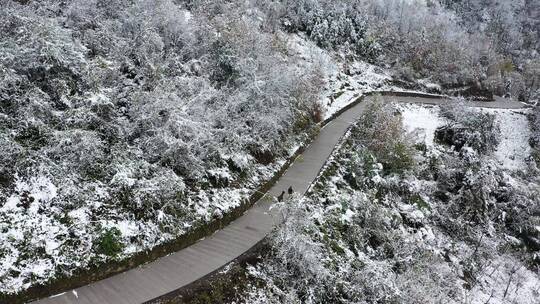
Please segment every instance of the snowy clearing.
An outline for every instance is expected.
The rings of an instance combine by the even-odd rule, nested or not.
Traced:
[[[531,135],[529,124],[526,114],[527,110],[515,111],[517,110],[497,109],[482,109],[482,110],[496,115],[496,122],[499,124],[501,133],[500,142],[495,152],[495,156],[503,168],[510,170],[526,170],[528,166],[527,164],[531,154],[531,148],[529,142]]]
[[[484,108],[480,108],[477,110],[494,114],[496,122],[499,126],[501,131],[500,140],[494,155],[499,164],[505,169],[513,171],[518,170],[523,171],[527,169],[531,153],[531,148],[529,144],[531,133],[526,114],[527,110],[494,109]],[[437,106],[427,106],[412,104],[397,104],[396,107],[400,112],[403,118],[404,128],[429,147],[434,147],[434,134],[436,129],[444,124],[446,120],[440,116],[440,108]]]
[[[444,124],[445,120],[439,115],[441,109],[437,106],[425,106],[413,104],[397,104],[396,106],[403,118],[404,126],[408,132],[413,134],[427,146],[432,148],[434,145],[434,134],[436,129]]]

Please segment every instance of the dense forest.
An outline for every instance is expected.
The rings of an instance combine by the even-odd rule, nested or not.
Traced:
[[[341,80],[359,73],[361,82],[370,86],[373,79],[352,68],[359,62],[389,76],[372,88],[390,87],[490,99],[495,94],[533,105],[540,99],[540,2],[532,0],[507,1],[321,0],[99,0],[31,1],[0,0],[0,294],[20,293],[32,285],[112,260],[120,260],[185,234],[239,206],[262,183],[270,178],[297,148],[308,141],[328,112],[326,99],[333,100]],[[533,153],[540,162],[540,111],[537,106],[529,116]]]

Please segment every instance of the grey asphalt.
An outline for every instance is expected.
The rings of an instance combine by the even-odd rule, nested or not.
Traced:
[[[279,222],[279,215],[276,208],[271,208],[276,197],[291,186],[297,193],[305,193],[346,131],[359,117],[365,109],[366,102],[360,102],[325,125],[318,136],[305,151],[294,162],[268,193],[243,215],[221,230],[189,247],[145,265],[71,291],[34,302],[40,304],[68,304],[72,303],[95,304],[127,304],[144,303],[187,285],[224,266],[251,248],[268,235]],[[394,101],[437,105],[447,103],[447,99],[400,97],[382,97],[386,101]],[[499,100],[488,103],[472,103],[468,105],[513,109],[522,107],[521,103]]]

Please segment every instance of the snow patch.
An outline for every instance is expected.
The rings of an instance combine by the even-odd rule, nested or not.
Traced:
[[[396,106],[400,111],[403,118],[403,122],[404,126],[408,132],[412,133],[423,142],[427,147],[434,147],[434,136],[436,129],[444,124],[445,120],[440,115],[440,108],[436,106],[425,106],[413,104],[397,104]]]
[[[355,215],[356,213],[353,211],[349,209],[348,208],[342,216],[341,215],[341,220],[345,222],[350,223]]]
[[[482,109],[482,110],[496,115],[495,119],[500,128],[501,133],[500,140],[494,155],[503,168],[514,171],[519,170],[523,171],[527,169],[528,165],[527,164],[531,154],[531,148],[529,144],[529,139],[531,136],[531,132],[526,114],[526,110],[521,110],[519,111],[507,109]]]

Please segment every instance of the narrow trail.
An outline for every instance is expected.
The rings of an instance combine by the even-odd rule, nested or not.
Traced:
[[[274,199],[291,186],[297,193],[305,193],[317,176],[334,149],[348,129],[363,113],[367,103],[374,96],[368,96],[362,101],[355,104],[330,121],[321,129],[320,133],[305,151],[294,162],[272,188],[268,191],[267,195],[261,199],[247,212],[227,226],[208,237],[184,249],[142,266],[94,283],[54,296],[36,301],[37,304],[61,303],[105,304],[142,303],[147,302],[186,286],[221,268],[253,247],[267,236],[280,221],[277,210],[271,208]],[[430,97],[405,97],[383,96],[384,101],[391,101],[437,105],[447,103],[450,99]],[[469,106],[494,108],[515,109],[522,108],[523,104],[499,99],[494,102],[472,102]]]

